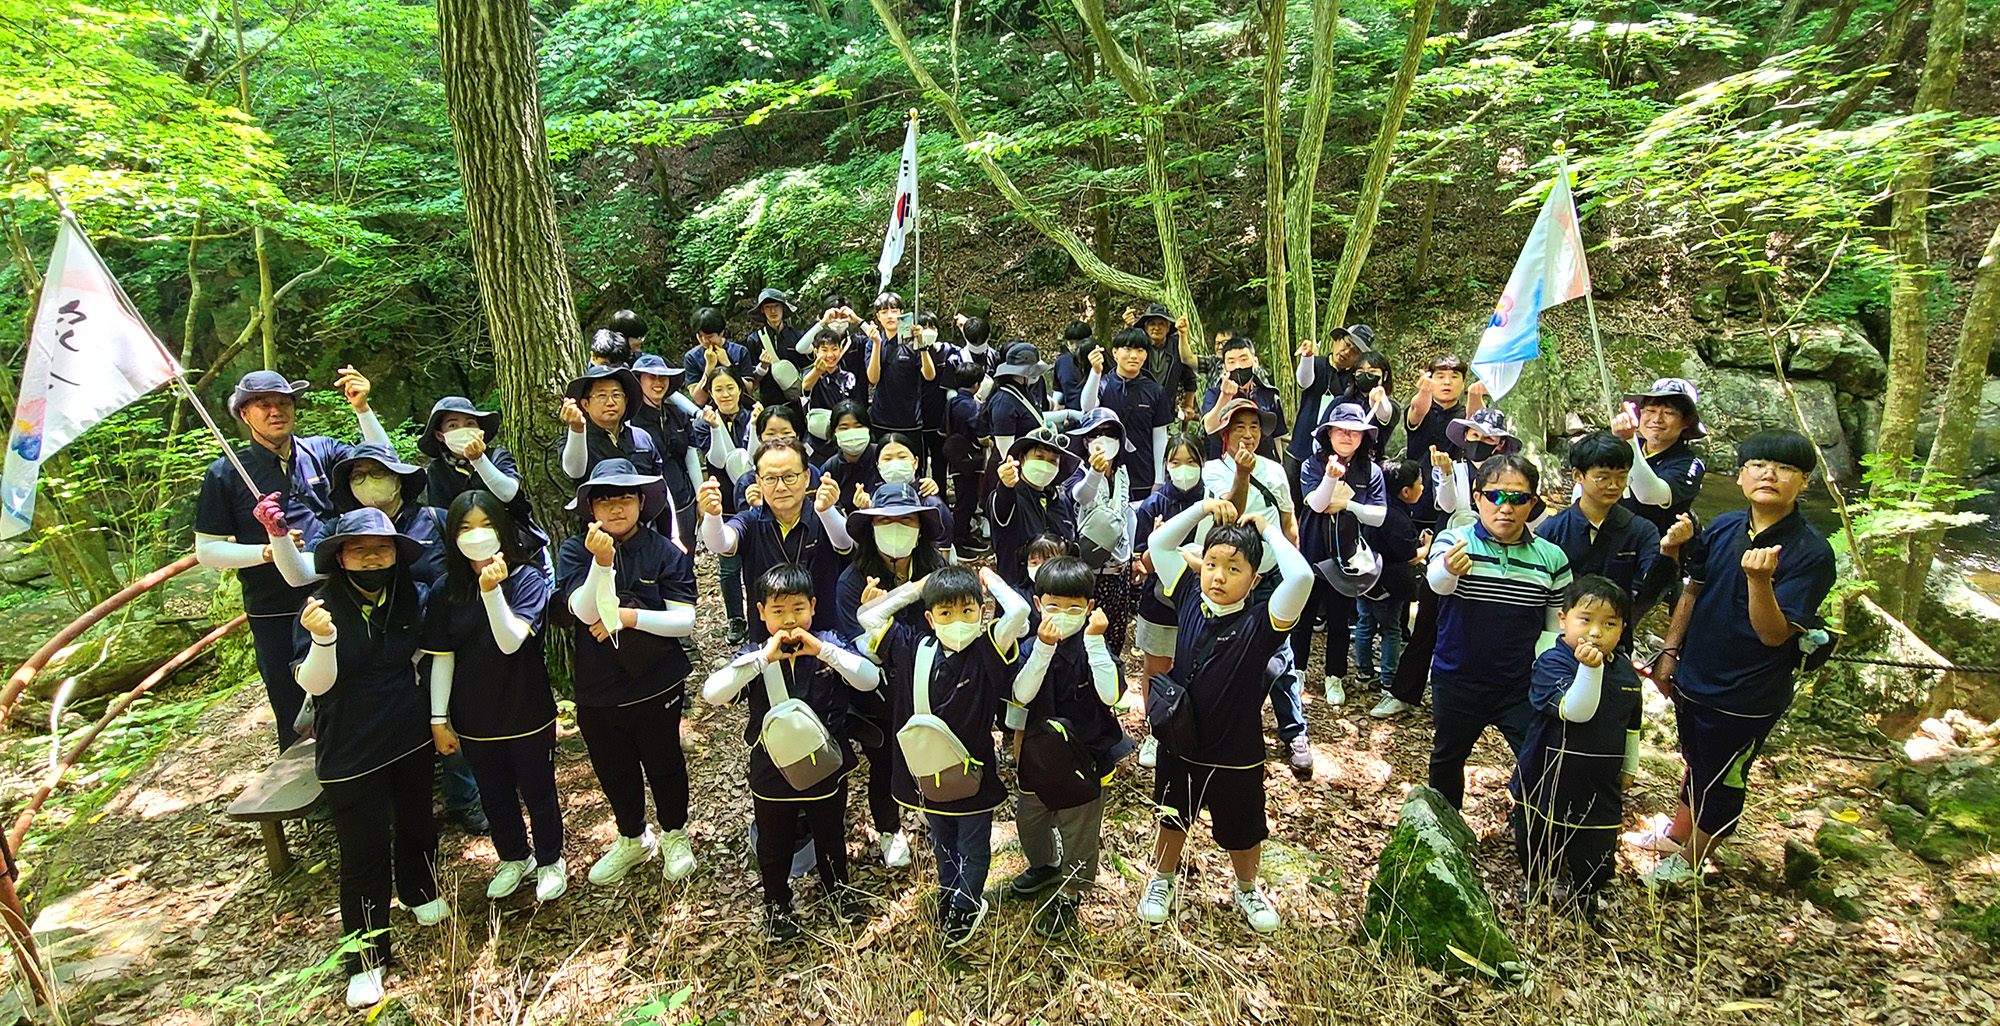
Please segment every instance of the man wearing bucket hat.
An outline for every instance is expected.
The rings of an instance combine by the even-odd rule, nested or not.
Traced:
[[[798,394],[803,370],[807,360],[799,352],[798,343],[806,333],[791,322],[797,317],[797,312],[790,297],[781,289],[769,286],[760,292],[751,316],[752,326],[743,342],[743,347],[756,356],[760,375],[759,398],[766,407],[791,402]]]
[[[238,570],[258,668],[274,712],[280,748],[288,747],[298,738],[293,726],[304,700],[291,675],[294,623],[310,589],[289,584],[273,561],[271,539],[297,529],[309,543],[336,514],[331,498],[333,466],[348,455],[350,445],[327,436],[295,436],[296,402],[309,386],[305,380],[290,380],[275,372],[259,370],[245,374],[234,387],[227,404],[232,415],[243,423],[251,439],[235,453],[257,488],[253,495],[226,457],[217,459],[206,469],[197,499],[194,520],[196,558],[205,566]],[[344,367],[341,379],[367,439],[386,441],[387,435],[366,403],[366,379]],[[257,516],[261,504],[268,516]]]
[[[1038,351],[1032,343],[1016,339],[1006,344],[1002,363],[993,371],[994,386],[981,411],[985,424],[984,434],[993,439],[996,454],[1003,459],[1017,440],[1043,426],[1047,408],[1045,379],[1053,368],[1052,364],[1042,361]]]
[[[697,597],[692,558],[649,525],[668,507],[667,491],[660,476],[640,473],[631,462],[615,457],[599,462],[579,485],[572,505],[587,528],[563,542],[556,561],[557,592],[576,619],[573,638],[576,723],[617,824],[618,837],[588,872],[591,884],[613,885],[660,849],[667,881],[685,879],[697,867],[687,832],[689,783],[680,734],[683,689],[692,665],[678,640],[693,633]],[[646,819],[645,798],[649,785],[663,835],[657,839]]]
[[[1696,388],[1683,378],[1658,378],[1648,390],[1625,396],[1626,410],[1613,421],[1612,432],[1633,443],[1636,457],[1628,483],[1628,495],[1621,501],[1628,509],[1652,522],[1664,538],[1683,514],[1688,514],[1701,489],[1705,466],[1687,443],[1706,437],[1707,430],[1698,417]]]
[[[1521,439],[1512,432],[1509,419],[1497,408],[1488,407],[1452,421],[1447,427],[1446,434],[1454,450],[1464,455],[1464,459],[1455,459],[1441,451],[1432,456],[1433,480],[1437,509],[1448,518],[1447,527],[1465,527],[1478,515],[1471,496],[1472,474],[1479,464],[1494,455],[1517,453],[1521,447]]]
[[[641,387],[635,374],[627,368],[603,365],[590,367],[567,385],[559,416],[568,428],[561,456],[561,468],[573,481],[582,482],[597,463],[607,459],[624,459],[646,474],[658,474],[661,455],[651,434],[631,424],[631,417],[643,400]]]

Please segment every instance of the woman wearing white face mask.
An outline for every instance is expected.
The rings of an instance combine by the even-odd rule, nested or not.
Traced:
[[[1082,420],[1067,432],[1072,446],[1085,452],[1082,471],[1068,487],[1075,502],[1078,547],[1086,563],[1098,571],[1098,584],[1092,598],[1109,619],[1106,639],[1111,651],[1123,655],[1134,604],[1129,572],[1136,526],[1130,494],[1130,473],[1126,463],[1125,430],[1116,412],[1100,406],[1084,414]]]
[[[878,468],[878,452],[867,409],[863,404],[850,399],[841,401],[831,411],[831,435],[835,444],[835,453],[820,465],[821,477],[831,477],[839,486],[839,507],[844,513],[855,509],[857,494],[864,496],[880,483]]]
[[[1076,526],[1074,501],[1068,489],[1059,485],[1072,476],[1081,462],[1066,438],[1052,430],[1040,429],[1014,440],[996,471],[996,483],[986,497],[984,507],[992,527],[996,570],[1010,586],[1025,592],[1030,588],[1024,549],[1028,542],[1045,531],[1074,538]]]
[[[956,519],[949,506],[944,502],[938,484],[931,478],[918,476],[916,440],[902,434],[890,434],[882,437],[877,449],[878,482],[910,485],[916,489],[924,504],[936,510],[941,517],[943,530],[938,543],[950,559]],[[869,503],[857,501],[857,507],[864,507]]]
[[[460,494],[448,511],[445,533],[452,539],[445,579],[426,607],[423,650],[432,656],[428,682],[433,740],[440,753],[462,751],[476,778],[500,863],[486,894],[494,901],[512,895],[532,874],[536,901],[552,901],[567,891],[566,867],[562,857],[564,831],[553,765],[556,709],[543,656],[542,628],[551,586],[522,545],[508,509],[494,495],[476,490]],[[527,828],[533,823],[533,846]]]
[[[521,495],[520,475],[513,455],[497,441],[502,413],[477,409],[465,396],[445,396],[434,404],[417,447],[433,461],[425,468],[428,494],[433,503],[448,506],[460,493],[469,489],[483,489],[508,504]]]

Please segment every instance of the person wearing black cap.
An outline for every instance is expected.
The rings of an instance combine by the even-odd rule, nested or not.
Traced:
[[[689,781],[680,735],[683,687],[692,667],[682,646],[673,640],[692,634],[697,597],[692,558],[649,526],[668,505],[661,477],[639,473],[629,461],[612,457],[597,464],[578,487],[573,506],[589,525],[563,543],[557,557],[557,591],[576,620],[573,636],[576,719],[596,775],[617,822],[618,838],[588,873],[590,882],[601,887],[615,883],[659,849],[663,852],[663,875],[670,882],[686,878],[697,867],[687,832]],[[663,836],[656,838],[646,820],[645,796],[649,784]]]
[[[744,339],[743,348],[756,355],[760,377],[759,397],[763,405],[772,406],[792,402],[798,395],[805,360],[797,345],[806,333],[789,322],[797,315],[789,295],[780,289],[767,286],[758,296],[752,319],[752,327]]]
[[[697,343],[683,354],[683,363],[687,380],[705,383],[712,372],[719,367],[728,367],[746,381],[762,381],[763,369],[758,355],[746,347],[726,340],[727,320],[720,310],[713,307],[703,307],[694,311],[690,319],[690,326]],[[693,394],[691,385],[691,396],[698,402],[707,403],[706,394]]]
[[[1137,328],[1123,328],[1114,334],[1109,348],[1112,373],[1105,374],[1105,357],[1092,353],[1079,408],[1086,413],[1099,408],[1109,409],[1128,430],[1121,462],[1130,473],[1131,493],[1141,501],[1156,489],[1166,487],[1165,461],[1167,432],[1176,415],[1172,401],[1160,384],[1142,374],[1148,348],[1145,334]]]
[[[297,398],[309,385],[270,371],[253,371],[240,378],[228,401],[231,414],[244,423],[252,441],[235,452],[257,488],[253,495],[227,458],[218,458],[205,470],[194,512],[195,556],[204,566],[238,570],[258,668],[274,712],[280,749],[288,747],[298,738],[293,725],[303,704],[303,695],[292,681],[293,623],[310,590],[288,584],[275,564],[270,539],[296,529],[310,540],[334,517],[331,470],[350,451],[350,445],[327,436],[294,436]],[[365,438],[384,440],[388,437],[366,403],[365,378],[358,403],[352,399]],[[270,516],[258,516],[260,504]]]
[[[825,475],[814,490],[799,440],[777,438],[761,443],[753,456],[754,483],[761,501],[741,508],[725,522],[720,482],[706,481],[697,489],[697,503],[702,515],[699,531],[705,546],[718,557],[739,556],[743,580],[755,582],[770,568],[783,562],[805,565],[819,583],[818,594],[833,596],[852,544],[845,527],[845,518],[837,506],[839,483]],[[753,618],[748,622],[749,640],[763,642],[763,626]]]
[[[993,373],[994,386],[982,408],[985,427],[983,434],[992,439],[996,455],[1004,458],[1017,440],[1044,425],[1045,419],[1043,412],[1048,408],[1044,400],[1046,378],[1053,365],[1041,360],[1038,352],[1031,343],[1017,340],[1006,345],[1003,362]]]
[[[436,882],[437,836],[430,805],[433,746],[425,695],[416,674],[427,590],[407,570],[421,548],[378,510],[366,507],[340,516],[313,549],[314,567],[326,582],[298,615],[292,667],[297,690],[315,697],[315,771],[330,809],[338,843],[342,933],[363,938],[359,947],[343,955],[349,1007],[367,1007],[382,1000],[384,969],[390,959],[389,910],[392,887],[422,926],[436,925],[451,914]]]
[[[639,354],[631,368],[640,385],[641,400],[630,421],[650,434],[661,456],[660,471],[668,487],[673,516],[673,537],[686,548],[692,545],[695,533],[694,486],[703,476],[701,454],[692,442],[700,409],[676,389],[686,369],[669,364],[657,354]]]
[[[1151,347],[1145,366],[1145,374],[1161,384],[1167,395],[1177,401],[1180,393],[1196,391],[1199,369],[1184,319],[1176,319],[1164,304],[1156,302],[1151,304],[1135,323],[1148,337]]]
[[[1029,541],[1046,532],[1068,537],[1075,536],[1076,515],[1070,490],[1060,486],[1075,473],[1081,461],[1069,448],[1063,436],[1048,428],[1040,428],[1013,440],[995,474],[997,485],[987,495],[984,508],[992,526],[995,568],[1009,585],[1025,592],[1031,585],[1024,550]]]
[[[512,521],[509,509],[490,493],[475,490],[461,494],[449,508],[447,573],[427,602],[423,650],[430,655],[429,689],[432,732],[440,753],[460,751],[473,770],[500,864],[486,894],[491,899],[507,898],[533,873],[537,901],[552,901],[567,890],[563,826],[552,758],[556,742],[556,707],[544,661],[543,629],[551,586]],[[522,811],[524,803],[535,830],[532,849]]]
[[[631,417],[643,400],[638,378],[629,369],[605,365],[591,367],[567,386],[559,415],[568,428],[561,456],[561,468],[573,481],[582,482],[597,463],[610,458],[624,459],[646,474],[659,474],[661,455],[653,438],[645,429],[632,426]]]
[[[1707,430],[1698,417],[1696,388],[1683,378],[1658,378],[1647,391],[1626,395],[1626,410],[1613,421],[1612,432],[1633,444],[1636,458],[1628,482],[1628,495],[1621,501],[1630,511],[1649,520],[1664,537],[1681,517],[1689,512],[1700,491],[1706,466],[1687,443],[1706,437]]]

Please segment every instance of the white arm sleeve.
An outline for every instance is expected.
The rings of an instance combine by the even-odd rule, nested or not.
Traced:
[[[432,653],[429,685],[430,721],[434,726],[449,723],[449,709],[455,665],[455,654],[450,652]]]
[[[1096,694],[1105,705],[1110,706],[1115,704],[1121,696],[1122,682],[1118,666],[1108,650],[1108,644],[1104,636],[1087,634],[1084,639],[1084,645],[1091,669]]]
[[[720,515],[712,514],[702,514],[700,526],[701,541],[711,553],[721,556],[735,555],[738,541],[735,531],[726,524]]]
[[[488,491],[503,503],[511,502],[519,492],[520,482],[497,467],[485,453],[470,464],[486,485]]]
[[[709,433],[709,443],[707,453],[708,462],[712,466],[727,471],[730,463],[730,456],[735,450],[734,440],[726,422],[721,428],[711,427]]]
[[[1273,624],[1291,624],[1297,621],[1313,591],[1315,571],[1303,555],[1292,545],[1278,525],[1267,521],[1263,533],[1266,546],[1274,553],[1282,578],[1269,600],[1269,615]]]
[[[1044,643],[1038,640],[1024,661],[1012,687],[1012,696],[1014,704],[1025,706],[1039,694],[1044,684],[1047,671],[1052,663],[1055,646]]]
[[[823,322],[816,321],[807,328],[799,341],[795,345],[795,351],[800,354],[811,354],[816,344],[815,340],[823,328]]]
[[[1559,707],[1561,718],[1566,721],[1576,723],[1586,722],[1594,717],[1600,702],[1604,670],[1603,666],[1591,667],[1579,662],[1572,685],[1565,693]],[[1615,653],[1607,658],[1616,658]]]
[[[371,409],[357,414],[357,420],[360,437],[364,443],[374,443],[390,447],[393,451],[394,447],[377,414]]]
[[[257,566],[265,562],[262,545],[239,543],[221,536],[196,534],[195,554],[202,565],[222,569],[238,569]]]
[[[837,550],[852,550],[853,540],[846,527],[846,518],[837,505],[822,511],[816,511],[829,540]]]
[[[1307,389],[1311,387],[1316,379],[1315,358],[1309,357],[1297,362],[1295,372],[1295,382],[1300,389]]]
[[[336,638],[323,642],[315,635],[306,657],[298,667],[295,675],[298,683],[308,694],[316,696],[326,693],[337,681]]]
[[[880,669],[871,661],[855,652],[822,642],[820,661],[833,669],[852,687],[861,691],[873,691],[879,687],[881,676]]]
[[[691,418],[700,421],[700,407],[696,404],[684,393],[676,391],[669,394],[669,398],[674,404]]]
[[[586,476],[588,469],[588,453],[586,437],[586,431],[567,430],[564,446],[560,457],[562,469],[566,475],[574,479],[580,479]]]
[[[1636,436],[1631,442],[1635,460],[1628,476],[1628,492],[1642,504],[1661,507],[1671,506],[1673,497],[1671,487],[1655,473],[1646,459],[1641,443]]]
[[[1378,527],[1384,523],[1387,509],[1386,505],[1367,505],[1350,503],[1347,510],[1354,514],[1357,520],[1364,525]]]
[[[1441,596],[1454,594],[1461,578],[1452,572],[1446,567],[1446,555],[1458,539],[1454,537],[1440,536],[1433,539],[1430,558],[1426,570],[1426,578],[1433,592]]]
[[[1147,549],[1163,592],[1170,592],[1187,566],[1186,558],[1179,546],[1188,539],[1205,515],[1203,502],[1196,502],[1151,533],[1148,539]]]
[[[919,590],[916,581],[909,581],[857,609],[857,619],[864,636],[875,636],[890,623],[895,614],[918,598]]]
[[[697,487],[703,478],[701,457],[694,448],[691,446],[682,453],[689,481]]]
[[[593,556],[585,581],[570,596],[567,603],[571,612],[586,626],[599,621],[597,598],[599,592],[609,588],[613,577],[613,568],[598,563]]]
[[[1316,513],[1326,513],[1333,499],[1337,483],[1340,479],[1331,474],[1325,474],[1318,485],[1306,497],[1309,507]]]
[[[1153,481],[1157,485],[1165,486],[1169,480],[1166,469],[1169,429],[1164,425],[1152,429],[1152,444],[1154,463]]]
[[[1384,399],[1372,407],[1370,411],[1372,417],[1379,424],[1386,426],[1391,423],[1394,413],[1394,402],[1385,396]]]
[[[289,534],[281,537],[273,537],[270,542],[273,562],[286,582],[293,587],[302,587],[324,579],[324,575],[318,574],[312,570]]]
[[[1090,372],[1081,388],[1078,407],[1082,412],[1088,412],[1096,408],[1099,404],[1099,393],[1101,385],[1101,375],[1094,367]]]
[[[760,676],[765,664],[761,652],[751,652],[740,656],[713,672],[703,683],[700,694],[703,700],[714,705],[723,705],[734,699],[744,686]]]
[[[1000,457],[1004,461],[1010,451],[1015,440],[1015,435],[995,435],[994,440],[995,448]]]
[[[531,630],[527,622],[515,614],[507,603],[503,586],[481,591],[481,598],[488,624],[497,646],[503,654],[514,654],[530,635]]]
[[[673,637],[691,637],[695,624],[696,615],[694,605],[682,603],[670,603],[666,610],[636,609],[634,629],[658,636]]]
[[[1031,609],[1029,603],[1016,592],[991,568],[987,568],[981,573],[998,605],[998,614],[990,630],[994,643],[1003,650],[1026,635],[1028,622]]]
[[[1072,495],[1077,506],[1081,507],[1093,505],[1106,482],[1104,477],[1094,469],[1087,469],[1072,490]]]

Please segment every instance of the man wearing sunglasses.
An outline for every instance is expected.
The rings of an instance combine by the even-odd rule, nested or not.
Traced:
[[[1430,549],[1426,576],[1439,601],[1437,637],[1431,664],[1433,739],[1427,782],[1459,808],[1463,803],[1465,760],[1488,726],[1496,726],[1518,757],[1534,714],[1528,697],[1534,662],[1543,632],[1556,632],[1564,597],[1573,577],[1562,548],[1533,534],[1528,525],[1541,511],[1538,468],[1523,456],[1507,453],[1489,457],[1475,468],[1471,482],[1478,519],[1470,525],[1439,532]]]

